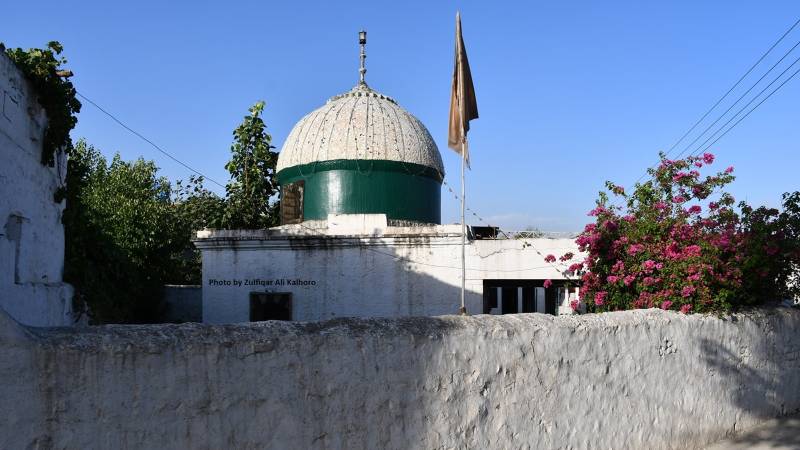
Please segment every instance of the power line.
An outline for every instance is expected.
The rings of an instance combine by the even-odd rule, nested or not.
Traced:
[[[548,265],[563,275],[567,281],[572,281],[571,277],[567,275],[568,269],[563,270],[554,263],[548,262],[545,255],[538,250],[538,249],[528,242],[525,243],[536,253],[544,259]],[[496,228],[501,233],[509,240],[513,239],[499,227],[493,226],[471,209],[465,206],[465,209],[471,212],[471,214],[481,222],[490,227]],[[460,202],[460,197],[453,190],[446,181],[442,180],[444,185],[445,185],[450,193]]]
[[[687,132],[671,146],[667,153],[669,153],[687,137],[718,105],[743,81],[753,70],[757,65],[761,63],[768,54],[800,23],[800,18],[772,45],[728,90],[699,120],[697,120]]]
[[[667,155],[673,151],[713,110],[745,79],[784,38],[800,24],[800,19],[797,19],[781,36],[776,42],[772,44],[769,48],[728,90],[701,118],[694,123],[691,128],[680,137],[670,148],[667,152]],[[776,63],[738,99],[719,117],[687,146],[678,156],[683,154],[723,117],[766,76],[787,56],[800,44],[800,40],[793,47],[782,56],[780,60]],[[633,184],[640,182],[648,173],[646,170]],[[656,167],[658,163],[648,168],[649,169]]]
[[[203,177],[209,181],[221,187],[225,188],[225,186],[195,169],[177,158],[144,136],[127,125],[111,113],[80,92],[76,91],[79,96],[88,102],[125,129],[149,144],[163,154],[187,169]],[[409,263],[433,267],[456,269],[461,268],[458,267],[419,262],[400,256],[382,252],[366,247],[365,249]],[[516,272],[540,269],[550,267],[555,269],[569,280],[569,276],[565,275],[563,271],[553,263],[546,263],[549,265],[539,267],[505,270],[493,269],[493,271],[502,272]],[[487,225],[492,226],[470,208],[464,207],[476,218]],[[443,179],[442,181],[458,201],[458,196]],[[512,239],[501,228],[494,227],[508,239]],[[536,248],[528,244],[537,254],[543,257],[545,256]],[[315,229],[299,224],[304,228],[316,233]],[[478,269],[469,269],[472,270],[480,270]]]
[[[699,135],[682,151],[676,156],[676,159],[684,154],[701,138],[729,112],[767,76],[796,48],[800,45],[800,39],[791,49],[790,49],[766,72],[732,104],[710,125]],[[779,77],[786,72],[784,71]],[[760,93],[755,97],[757,98]]]
[[[777,87],[772,91],[763,99],[758,103],[743,116],[730,127],[723,133],[707,146],[701,150],[699,148],[692,154],[699,154],[700,152],[708,150],[712,146],[729,132],[741,122],[762,104],[774,94],[799,73],[800,73],[800,68],[798,68],[792,75],[785,80]],[[750,105],[748,104],[737,113],[737,116],[745,108]],[[780,76],[772,81],[776,81]],[[731,120],[736,117],[735,115]],[[726,124],[727,126],[727,122],[723,127],[723,129]],[[763,89],[762,92],[763,94]],[[751,102],[752,104],[752,99]]]
[[[138,132],[128,126],[119,119],[80,92],[76,91],[79,96],[88,102],[125,129],[149,144],[157,150],[174,161],[190,171],[219,186],[225,188],[226,186],[209,177],[180,160]]]

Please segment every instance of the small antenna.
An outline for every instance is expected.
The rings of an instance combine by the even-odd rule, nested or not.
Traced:
[[[360,75],[359,85],[362,85],[366,86],[365,75],[367,71],[365,67],[365,63],[366,55],[365,48],[367,41],[366,37],[367,35],[366,31],[362,30],[359,33],[360,57],[360,67],[359,71]]]

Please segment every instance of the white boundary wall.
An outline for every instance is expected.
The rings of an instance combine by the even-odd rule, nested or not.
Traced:
[[[60,153],[52,167],[41,164],[42,144],[46,122],[45,112],[36,99],[36,95],[20,71],[4,53],[0,50],[0,306],[19,321],[27,324],[41,326],[67,325],[71,324],[71,311],[72,287],[62,281],[64,258],[64,231],[61,219],[64,203],[55,203],[55,192],[63,184],[66,173],[66,158]]]
[[[753,427],[768,419],[800,409],[800,311],[785,308],[764,310],[722,318],[649,310],[578,316],[521,315],[384,319],[340,319],[318,323],[267,322],[238,325],[207,325],[199,324],[40,329],[20,327],[0,311],[0,448],[150,448],[401,449],[462,448],[683,449],[700,448],[737,430]]]

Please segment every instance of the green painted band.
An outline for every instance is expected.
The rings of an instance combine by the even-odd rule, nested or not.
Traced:
[[[313,164],[285,169],[278,173],[281,186],[300,181],[304,181],[304,191],[302,203],[304,220],[325,220],[329,214],[386,214],[388,219],[405,220],[426,223],[441,223],[441,179],[430,175],[438,174],[438,171],[422,166],[409,164],[403,167],[403,163],[391,161],[366,161],[360,160],[358,165],[353,161],[320,162],[315,171]]]
[[[284,168],[276,174],[279,183],[282,184],[287,180],[301,178],[317,172],[336,170],[341,170],[356,171],[361,174],[367,175],[371,172],[399,172],[414,176],[418,176],[431,178],[441,183],[443,179],[443,174],[437,169],[417,164],[398,161],[382,160],[331,160],[329,161],[320,161],[312,163]]]

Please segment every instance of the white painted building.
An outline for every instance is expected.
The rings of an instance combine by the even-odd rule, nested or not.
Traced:
[[[440,225],[440,198],[444,169],[438,147],[425,126],[393,99],[370,88],[362,78],[352,90],[336,96],[301,119],[287,137],[279,155],[277,176],[281,189],[281,226],[267,230],[201,230],[195,242],[203,257],[203,322],[218,323],[275,319],[308,321],[344,317],[387,317],[456,314],[460,306],[461,272],[461,225]],[[545,262],[545,256],[579,252],[573,239],[480,239],[470,232],[466,248],[466,307],[468,313],[542,312],[554,314],[570,312],[569,300],[576,296],[575,282],[567,293],[565,274],[568,262]]]
[[[36,99],[36,94],[21,72],[1,50],[0,52],[0,306],[19,322],[29,325],[44,326],[68,325],[72,323],[72,287],[62,281],[64,246],[64,230],[60,219],[65,202],[55,202],[55,192],[64,185],[66,171],[66,156],[59,153],[53,166],[42,165],[42,144],[46,121],[45,112]]]
[[[196,244],[203,256],[203,321],[213,323],[239,322],[278,317],[271,314],[288,314],[282,318],[304,321],[328,319],[336,317],[390,317],[456,314],[460,305],[461,266],[460,262],[461,242],[460,225],[411,226],[405,227],[387,226],[385,215],[332,216],[324,223],[288,225],[267,230],[206,230],[198,232]],[[557,255],[576,251],[573,239],[470,239],[466,247],[466,306],[469,313],[533,312],[566,313],[571,311],[563,286],[565,265],[560,263],[548,264],[538,252]],[[269,308],[261,317],[256,309],[263,306]],[[546,290],[542,284],[549,279],[554,285]],[[575,298],[577,291],[574,284],[569,298]]]

